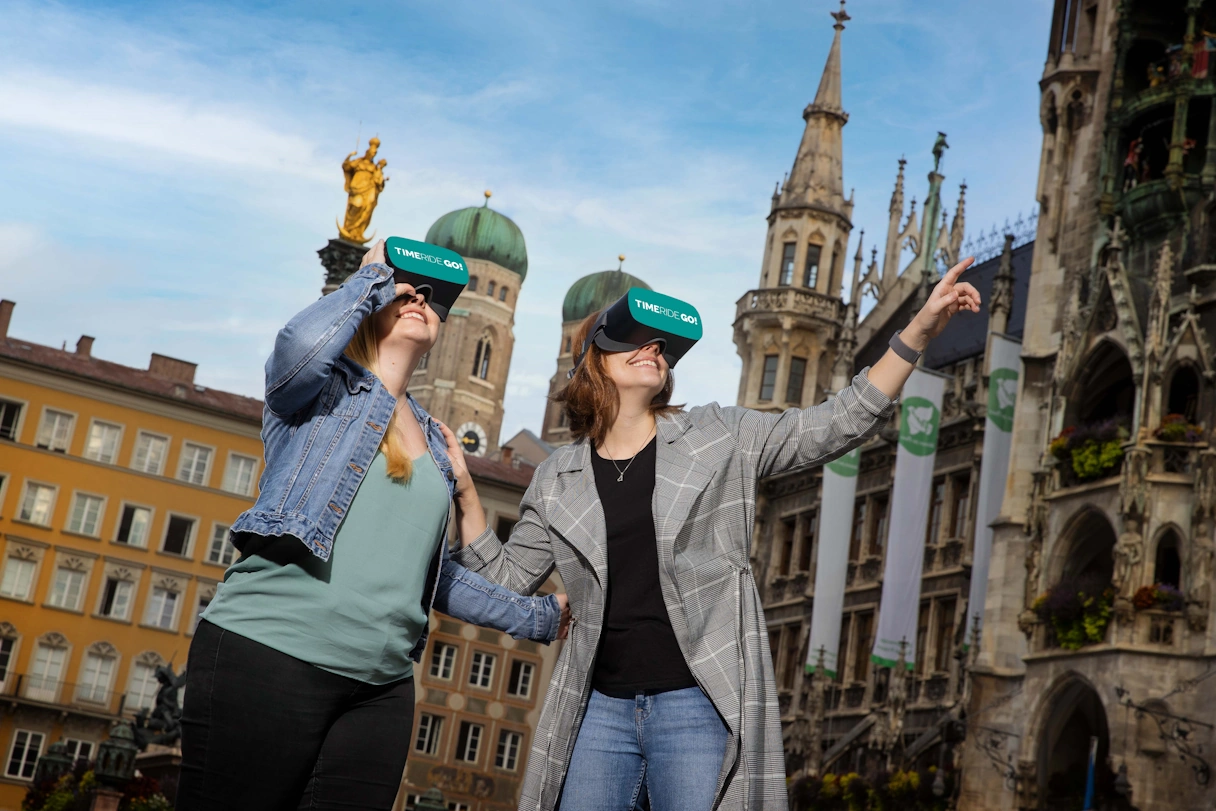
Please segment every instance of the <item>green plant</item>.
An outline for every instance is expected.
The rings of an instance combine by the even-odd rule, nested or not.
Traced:
[[[1102,642],[1111,617],[1114,591],[1108,583],[1103,583],[1098,577],[1062,580],[1050,589],[1046,594],[1035,601],[1034,609],[1041,619],[1051,624],[1058,646],[1068,650],[1076,650],[1086,645]]]
[[[1154,433],[1155,437],[1164,441],[1175,442],[1198,442],[1202,440],[1203,434],[1202,426],[1190,423],[1183,414],[1167,414],[1162,420],[1160,427]]]
[[[1050,442],[1049,451],[1057,459],[1068,464],[1072,473],[1082,481],[1107,475],[1118,466],[1124,455],[1122,444],[1127,439],[1128,431],[1112,419],[1098,423],[1067,427]]]

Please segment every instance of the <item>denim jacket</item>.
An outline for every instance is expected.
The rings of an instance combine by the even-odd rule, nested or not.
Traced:
[[[371,264],[352,274],[340,288],[301,311],[278,333],[273,352],[266,364],[266,387],[262,434],[266,463],[256,504],[237,518],[231,528],[233,543],[241,548],[243,532],[269,536],[289,535],[298,538],[317,556],[328,560],[336,532],[380,444],[397,401],[374,375],[342,354],[362,320],[391,303],[396,296],[392,272],[385,264]],[[437,538],[422,604],[429,614],[431,608],[470,623],[492,628],[521,639],[552,640],[556,635],[561,614],[555,597],[525,597],[493,584],[450,559],[443,536]],[[449,517],[456,483],[439,424],[409,395],[407,400],[426,437],[430,453],[449,487]],[[420,662],[429,635],[425,629],[410,656]]]

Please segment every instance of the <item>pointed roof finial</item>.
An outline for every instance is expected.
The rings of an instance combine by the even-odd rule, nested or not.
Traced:
[[[837,12],[831,12],[831,16],[837,21],[833,26],[835,30],[840,31],[844,29],[844,23],[852,18],[845,11],[846,0],[840,0],[840,10]]]
[[[483,203],[483,207],[488,207],[488,202],[492,195],[492,191],[487,188],[484,192],[485,202]]]
[[[843,110],[841,96],[841,33],[844,29],[844,22],[851,19],[844,9],[845,1],[841,0],[841,10],[830,14],[836,21],[834,25],[835,32],[814,101],[804,112],[804,119],[814,112],[826,113],[840,118],[843,124],[848,119]]]
[[[618,257],[619,263],[618,267],[618,271],[621,271],[623,268],[623,263],[627,257],[623,254],[619,254]]]

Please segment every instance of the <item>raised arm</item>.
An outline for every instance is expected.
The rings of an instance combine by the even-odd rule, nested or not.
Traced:
[[[348,278],[338,290],[317,300],[293,317],[278,333],[273,351],[266,364],[266,405],[274,413],[284,417],[307,407],[320,393],[335,363],[346,347],[363,319],[392,302],[396,295],[392,270],[380,261],[366,264]]]

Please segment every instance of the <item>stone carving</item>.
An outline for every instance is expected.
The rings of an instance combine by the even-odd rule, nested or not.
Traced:
[[[1188,582],[1186,591],[1188,600],[1187,613],[1188,622],[1193,630],[1201,632],[1206,631],[1208,613],[1211,606],[1212,579],[1216,574],[1216,545],[1213,538],[1213,531],[1216,526],[1216,449],[1209,448],[1200,452],[1196,473],[1189,562],[1187,569]]]
[[[1125,531],[1121,533],[1114,548],[1115,563],[1112,580],[1118,596],[1130,598],[1136,587],[1135,572],[1143,557],[1143,542],[1138,521],[1132,517],[1125,521]]]
[[[185,671],[176,675],[171,665],[159,665],[156,670],[156,677],[160,685],[152,710],[142,709],[135,715],[135,739],[141,750],[146,749],[149,744],[174,745],[180,739],[182,710],[178,700],[179,689],[185,684]]]
[[[1120,512],[1126,517],[1134,517],[1142,523],[1147,517],[1149,498],[1148,474],[1150,453],[1146,447],[1138,446],[1126,449],[1120,486]]]

